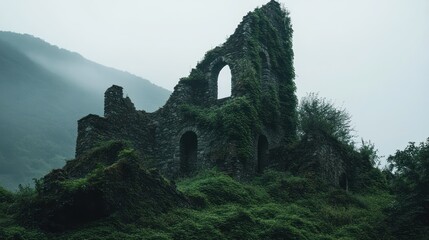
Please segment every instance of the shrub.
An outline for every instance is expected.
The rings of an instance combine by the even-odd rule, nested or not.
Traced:
[[[219,172],[215,170],[210,170],[201,173],[193,178],[183,180],[178,183],[179,190],[183,191],[188,196],[195,201],[199,202],[201,206],[208,205],[218,205],[228,203],[234,203],[249,204],[262,199],[267,196],[265,192],[257,188],[252,188],[240,183],[224,173]]]

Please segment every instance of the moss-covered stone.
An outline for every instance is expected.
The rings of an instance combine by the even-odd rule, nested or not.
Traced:
[[[141,161],[125,143],[112,141],[105,144],[76,159],[69,161],[63,169],[56,169],[37,182],[36,191],[30,202],[21,208],[21,218],[28,224],[35,224],[46,230],[55,231],[67,229],[91,221],[115,215],[120,217],[125,221],[152,216],[159,213],[165,212],[173,208],[189,206],[189,200],[176,190],[175,186],[159,174],[157,170],[149,171],[142,166]]]
[[[280,163],[261,163],[262,159],[270,159],[261,155],[269,154],[258,149],[260,138],[267,139],[268,151],[282,145],[290,143],[296,136],[296,109],[297,101],[295,93],[292,41],[292,28],[288,12],[282,8],[278,2],[271,1],[265,5],[247,14],[232,35],[221,45],[207,52],[204,57],[190,73],[188,77],[181,78],[165,106],[153,113],[136,111],[129,98],[124,98],[121,87],[113,86],[105,92],[105,117],[90,115],[80,120],[76,153],[78,158],[99,142],[114,139],[128,140],[134,149],[138,150],[138,154],[150,160],[150,166],[158,168],[167,177],[174,178],[216,167],[238,178],[248,178],[261,171],[261,167]],[[217,99],[219,71],[228,64],[231,71],[231,96],[223,99]],[[189,132],[196,136],[195,145],[184,143],[183,136]]]

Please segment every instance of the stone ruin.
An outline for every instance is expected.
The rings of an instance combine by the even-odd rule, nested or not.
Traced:
[[[292,29],[288,13],[275,1],[271,1],[265,5],[247,14],[232,35],[221,45],[209,51],[187,77],[180,79],[169,99],[163,107],[152,113],[136,110],[130,98],[124,97],[122,87],[114,85],[105,91],[104,110],[104,117],[91,114],[78,121],[78,133],[76,149],[76,157],[80,156],[103,141],[114,140],[124,140],[130,143],[149,167],[157,167],[163,175],[172,178],[188,175],[203,169],[218,168],[238,178],[250,177],[260,172],[268,166],[282,165],[271,156],[275,149],[290,142],[296,135],[296,106],[297,102],[295,92],[292,41]],[[227,64],[231,70],[231,97],[217,99],[219,73]]]

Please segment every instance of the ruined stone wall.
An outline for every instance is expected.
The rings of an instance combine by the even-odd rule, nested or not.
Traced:
[[[287,142],[295,136],[296,103],[291,38],[292,31],[288,15],[277,2],[272,1],[261,8],[249,13],[225,43],[207,52],[203,59],[191,72],[189,76],[181,79],[166,104],[160,109],[153,113],[137,111],[129,98],[124,98],[121,86],[113,86],[105,92],[105,110],[104,117],[89,115],[79,120],[76,154],[78,156],[103,141],[114,139],[128,140],[140,153],[152,167],[156,167],[169,177],[176,177],[209,168],[216,167],[240,178],[245,178],[253,175],[263,167],[270,165],[267,158],[263,158],[264,163],[259,163],[261,157],[259,139],[266,139],[267,155],[269,150]],[[231,98],[217,99],[217,80],[220,70],[227,65],[231,68]],[[196,136],[197,148],[193,149],[193,136]],[[193,159],[189,164],[184,165],[184,159]],[[189,138],[185,144],[183,138],[186,133]]]
[[[142,111],[136,111],[134,105],[128,97],[124,98],[122,87],[113,85],[105,93],[105,106],[104,117],[91,114],[83,118],[78,121],[78,135],[76,147],[76,157],[84,153],[93,147],[97,147],[100,143],[111,140],[124,140],[129,141],[138,152],[143,155],[148,154],[152,154],[153,150],[154,134],[154,130],[148,114]]]

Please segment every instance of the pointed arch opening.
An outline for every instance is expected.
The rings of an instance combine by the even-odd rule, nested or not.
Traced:
[[[198,144],[197,135],[192,131],[187,131],[181,136],[180,141],[180,172],[185,175],[192,173],[195,169],[197,158],[197,154]]]
[[[264,169],[267,165],[268,159],[268,142],[267,138],[264,135],[260,135],[258,139],[257,159],[257,169],[256,169],[258,173],[262,173]]]
[[[219,99],[226,98],[231,96],[232,86],[232,76],[230,67],[227,65],[225,65],[220,71],[218,75],[217,84],[217,99]]]

